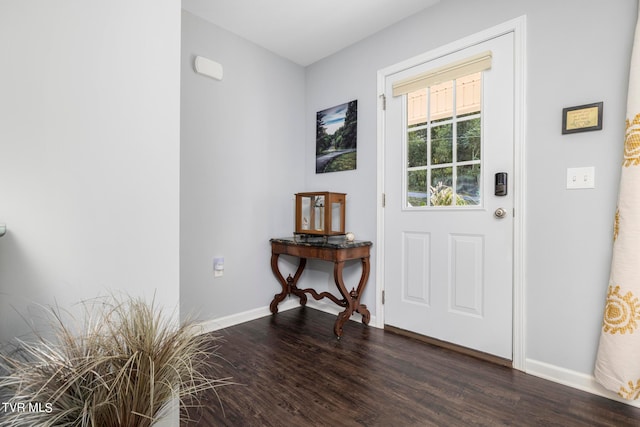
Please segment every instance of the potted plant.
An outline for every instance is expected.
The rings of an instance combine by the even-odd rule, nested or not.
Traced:
[[[139,427],[152,426],[179,402],[181,409],[180,418],[188,417],[184,407],[197,405],[198,393],[231,383],[230,378],[211,379],[207,376],[220,366],[214,363],[219,356],[217,338],[201,334],[198,325],[189,322],[179,325],[164,317],[161,310],[139,298],[111,296],[84,302],[84,320],[70,326],[66,320],[69,316],[58,308],[48,308],[52,323],[52,339],[37,333],[34,340],[18,340],[14,351],[0,355],[0,395],[4,407],[0,407],[0,426],[64,426],[103,427],[116,426]]]

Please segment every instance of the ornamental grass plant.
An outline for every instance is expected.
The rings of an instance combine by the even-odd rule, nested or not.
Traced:
[[[106,427],[116,426],[139,427],[151,426],[166,414],[172,404],[180,403],[180,419],[188,419],[186,408],[200,405],[198,398],[201,392],[218,388],[232,383],[230,378],[209,378],[210,373],[220,372],[219,339],[202,333],[195,323],[178,324],[163,316],[162,310],[140,299],[128,297],[123,298],[111,296],[82,303],[85,318],[80,322],[74,321],[69,324],[65,319],[69,317],[58,308],[47,308],[51,318],[52,339],[36,333],[34,340],[18,340],[13,351],[0,355],[0,393],[4,408],[0,408],[0,426],[61,426]]]

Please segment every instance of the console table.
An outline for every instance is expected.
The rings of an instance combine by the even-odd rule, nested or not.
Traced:
[[[342,240],[335,242],[329,241],[298,241],[294,238],[275,238],[270,240],[272,249],[271,264],[272,270],[282,287],[282,292],[275,295],[270,305],[270,311],[274,314],[278,312],[278,304],[289,295],[293,294],[299,297],[301,306],[307,303],[307,293],[312,295],[314,299],[319,300],[326,297],[344,309],[338,316],[334,326],[334,333],[339,338],[343,335],[343,324],[350,318],[354,311],[360,313],[364,324],[368,325],[370,318],[370,313],[366,306],[359,302],[366,286],[370,270],[370,248],[373,242],[365,241],[350,241]],[[298,289],[297,283],[306,265],[307,259],[318,259],[334,263],[334,280],[342,298],[339,298],[328,292],[317,293],[314,289]],[[343,270],[345,261],[358,259],[362,262],[362,274],[357,287],[348,292],[343,280]],[[286,280],[279,270],[278,263],[279,256],[284,254],[299,258],[299,263],[293,278],[290,273]]]

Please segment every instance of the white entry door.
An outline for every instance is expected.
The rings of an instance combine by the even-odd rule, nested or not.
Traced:
[[[512,183],[514,159],[514,33],[508,33],[479,44],[456,51],[386,77],[385,82],[386,109],[384,115],[384,285],[385,293],[384,314],[385,324],[507,359],[512,360],[513,230],[513,199]]]

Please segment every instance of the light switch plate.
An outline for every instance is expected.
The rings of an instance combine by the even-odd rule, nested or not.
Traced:
[[[582,167],[578,168],[567,168],[567,174],[566,189],[588,189],[595,188],[595,167]]]

